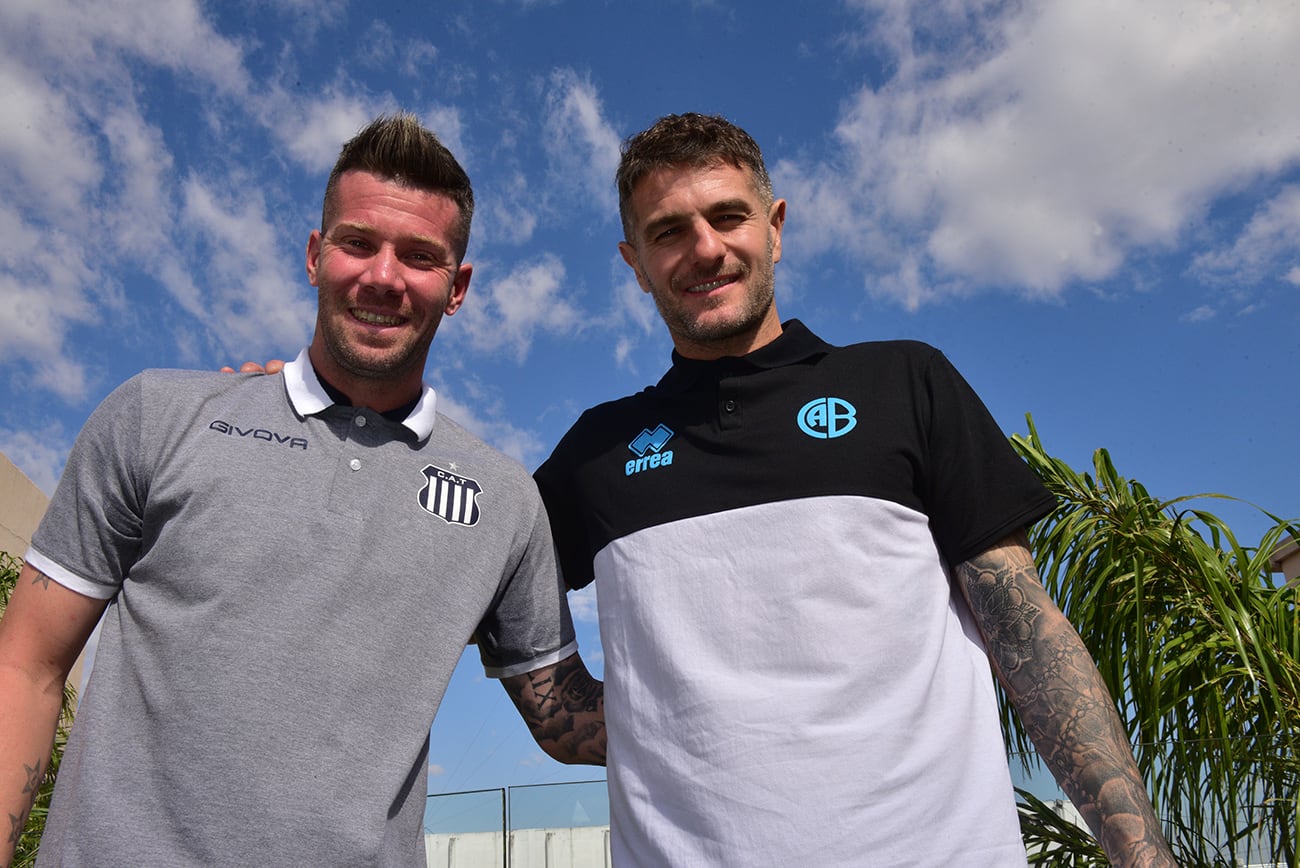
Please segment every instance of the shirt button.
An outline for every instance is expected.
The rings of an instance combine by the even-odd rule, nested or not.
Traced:
[[[734,412],[736,408],[736,402],[733,400],[727,400],[724,404],[724,411],[728,413]]]
[[[353,458],[349,463],[350,468],[354,471],[358,471],[361,467],[361,463],[359,459]]]
[[[355,417],[355,424],[359,427],[365,427],[367,423],[366,418],[363,416],[359,415]]]

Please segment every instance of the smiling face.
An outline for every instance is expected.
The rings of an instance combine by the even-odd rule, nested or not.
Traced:
[[[618,246],[625,261],[633,268],[642,290],[652,295],[680,355],[704,360],[743,354],[769,343],[782,332],[774,301],[774,265],[781,257],[781,234],[785,211],[785,200],[768,201],[753,182],[751,172],[724,162],[698,166],[682,165],[651,171],[634,186],[630,199],[631,238]]]
[[[307,246],[306,268],[311,284],[318,288],[319,303],[316,331],[308,354],[320,375],[358,404],[383,412],[418,398],[427,352],[442,316],[454,314],[463,300],[471,277],[471,265],[458,263],[453,242],[460,214],[454,202],[443,194],[406,187],[367,172],[351,171],[339,177],[330,225],[312,233]]]

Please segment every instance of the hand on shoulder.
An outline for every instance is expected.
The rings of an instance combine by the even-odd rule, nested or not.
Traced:
[[[275,359],[266,361],[265,365],[250,361],[245,362],[239,367],[239,372],[244,373],[254,373],[277,374],[282,372],[285,364],[283,360]],[[219,369],[220,372],[229,373],[235,373],[234,369],[229,366],[224,366]]]

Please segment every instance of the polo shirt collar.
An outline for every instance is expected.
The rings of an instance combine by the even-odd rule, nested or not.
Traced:
[[[825,354],[834,348],[812,332],[799,319],[792,319],[783,323],[781,335],[771,342],[743,356],[706,360],[687,359],[673,350],[672,357],[673,365],[657,385],[662,388],[685,388],[704,376],[713,379],[723,376],[740,374],[748,371],[779,368],[804,361],[814,356]]]
[[[296,413],[304,417],[320,414],[336,403],[321,384],[310,361],[308,349],[304,347],[295,360],[284,365],[283,375],[289,400]],[[436,392],[424,383],[419,401],[402,422],[403,426],[409,430],[421,441],[426,440],[432,433],[436,418]]]

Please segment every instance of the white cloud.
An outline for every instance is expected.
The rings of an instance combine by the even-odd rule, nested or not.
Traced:
[[[229,94],[244,92],[247,82],[238,45],[215,32],[195,0],[13,0],[0,5],[0,31],[10,35],[2,39],[9,55],[40,59],[39,67],[77,80],[86,88],[85,95],[91,97],[90,87],[121,78],[123,54],[169,70],[184,72]]]
[[[634,370],[633,354],[649,336],[656,334],[663,327],[651,295],[642,291],[631,270],[616,254],[611,261],[611,283],[613,287],[614,305],[608,322],[604,326],[618,335],[615,350],[615,361],[622,368]]]
[[[97,323],[100,314],[87,295],[86,287],[96,283],[96,273],[84,258],[85,246],[76,233],[70,234],[56,227],[30,225],[15,211],[0,205],[0,237],[7,239],[0,247],[0,360],[24,360],[29,366],[36,385],[72,402],[85,396],[87,389],[87,373],[82,365],[64,355],[64,341],[73,325]]]
[[[424,126],[435,133],[439,140],[448,148],[467,171],[474,163],[464,140],[464,125],[458,108],[435,104],[431,104],[419,112],[419,117]]]
[[[362,36],[358,52],[359,62],[370,69],[379,70],[391,68],[395,65],[403,75],[410,77],[421,75],[438,57],[438,48],[430,42],[420,39],[410,39],[399,36],[389,24],[380,20],[372,20]]]
[[[1272,276],[1293,274],[1300,266],[1294,265],[1300,258],[1300,186],[1290,186],[1282,189],[1274,198],[1258,209],[1239,236],[1230,244],[1197,256],[1193,262],[1193,272],[1203,279],[1220,280],[1235,283],[1255,283]]]
[[[39,436],[31,431],[16,431],[0,429],[0,451],[32,481],[46,496],[52,496],[72,444],[66,441],[61,429],[41,431]]]
[[[580,331],[584,324],[583,314],[568,298],[570,288],[567,284],[565,266],[555,255],[544,254],[534,261],[518,265],[508,273],[499,277],[493,275],[491,263],[476,272],[467,301],[459,314],[458,330],[467,336],[477,351],[488,352],[507,351],[521,364],[528,355],[533,339],[538,333],[567,334]]]
[[[437,393],[437,410],[462,426],[490,445],[527,467],[533,467],[546,453],[547,447],[532,433],[516,427],[507,420],[502,404],[483,392],[473,380],[460,379],[456,381],[457,388],[467,393],[469,403],[454,396],[445,383],[451,377],[436,371],[433,377]],[[436,338],[431,360],[437,352],[440,338]]]
[[[1180,321],[1188,323],[1194,323],[1203,322],[1215,318],[1217,314],[1214,308],[1208,305],[1201,305],[1181,316]]]
[[[598,605],[596,584],[592,583],[583,588],[568,594],[568,603],[575,623],[585,623],[594,624],[598,623]]]
[[[346,93],[339,93],[329,90],[322,96],[305,101],[301,96],[276,87],[259,101],[261,118],[284,148],[287,155],[309,171],[325,174],[337,160],[341,144],[350,139],[381,111],[393,109],[387,105],[376,106],[370,99]]]
[[[204,299],[187,294],[176,297],[183,302],[198,305],[191,313],[203,320],[215,345],[237,355],[266,353],[304,344],[315,319],[315,301],[303,288],[301,272],[289,266],[277,245],[277,232],[267,213],[266,205],[259,193],[218,181],[208,181],[192,175],[184,182],[182,215],[187,233],[199,242],[204,253],[203,272],[210,294]]]
[[[612,219],[616,216],[617,203],[613,180],[620,156],[620,138],[603,114],[601,101],[594,85],[570,69],[560,69],[552,73],[547,82],[544,130],[544,141],[554,180],[562,188],[581,195],[593,210],[603,218]]]
[[[1293,4],[1184,3],[1180,0],[1004,3],[983,2],[899,3],[858,2],[873,13],[872,36],[895,50],[895,77],[876,90],[864,90],[849,102],[837,130],[841,158],[822,166],[781,163],[775,173],[793,208],[790,251],[858,250],[872,286],[912,305],[940,293],[969,291],[969,284],[1002,286],[1052,296],[1072,281],[1097,281],[1112,275],[1134,248],[1170,246],[1213,198],[1300,162],[1300,60],[1300,8]]]
[[[142,68],[161,68],[182,75],[187,87],[228,97],[241,95],[247,82],[239,47],[216,33],[193,2],[107,0],[93,4],[76,0],[19,1],[0,5],[0,111],[7,121],[0,130],[0,223],[6,231],[0,269],[0,356],[25,361],[33,384],[73,403],[88,395],[87,371],[70,339],[76,326],[99,323],[107,316],[130,316],[125,289],[107,274],[119,266],[146,273],[182,273],[173,238],[172,158],[158,129],[147,121],[137,99]]]
[[[0,178],[0,187],[9,203],[21,203],[54,217],[82,212],[85,194],[101,181],[104,172],[98,161],[97,144],[84,121],[62,93],[36,71],[11,56],[0,54],[0,115],[6,119],[0,127],[0,161],[7,169]]]
[[[527,243],[532,237],[540,221],[536,210],[538,197],[529,191],[527,181],[522,172],[515,172],[506,177],[500,177],[481,195],[476,189],[476,201],[484,204],[477,207],[483,219],[476,218],[474,235],[478,241],[498,242],[516,245]]]

